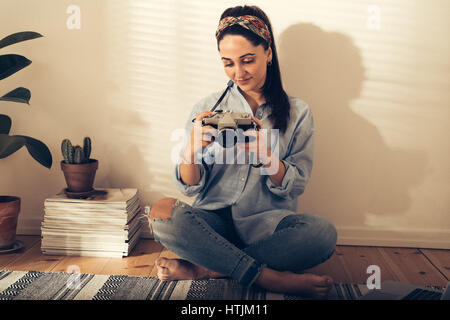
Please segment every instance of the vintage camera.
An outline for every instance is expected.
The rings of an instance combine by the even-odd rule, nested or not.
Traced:
[[[258,130],[259,128],[258,124],[252,120],[252,113],[243,113],[228,111],[218,110],[202,119],[202,126],[210,126],[218,130],[216,141],[224,148],[229,148],[234,147],[237,142],[250,142],[254,140],[254,137],[244,135],[243,132],[250,129]]]
[[[212,114],[207,116],[202,119],[202,126],[208,125],[218,130],[217,141],[223,148],[227,148],[234,147],[237,142],[249,142],[254,141],[254,137],[243,135],[243,132],[250,129],[259,130],[259,127],[257,123],[253,121],[251,113],[242,113],[220,110],[214,111],[234,84],[232,80],[228,80],[227,87],[211,110]],[[191,120],[194,122],[195,118]]]

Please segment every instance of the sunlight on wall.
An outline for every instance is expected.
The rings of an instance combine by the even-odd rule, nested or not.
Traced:
[[[313,176],[300,202],[300,211],[317,213],[330,219],[338,226],[388,229],[435,230],[448,238],[442,226],[450,228],[449,211],[449,167],[448,124],[450,103],[448,21],[449,3],[443,0],[429,2],[404,0],[394,1],[383,0],[368,2],[360,0],[278,1],[253,1],[267,12],[271,19],[276,38],[285,87],[289,94],[302,98],[310,104],[315,118],[317,139]],[[107,59],[110,94],[108,100],[110,131],[106,134],[124,148],[112,151],[120,159],[130,161],[130,169],[118,167],[122,161],[111,162],[105,183],[121,185],[125,181],[139,185],[145,198],[152,202],[164,196],[174,196],[188,202],[193,200],[181,196],[172,183],[173,162],[170,157],[179,140],[170,140],[174,131],[183,127],[193,104],[210,93],[221,90],[226,81],[218,56],[214,35],[220,13],[227,7],[237,5],[241,1],[176,1],[113,0],[107,2],[108,44]]]
[[[224,74],[218,61],[218,54],[213,39],[216,21],[216,12],[205,7],[202,12],[203,18],[199,19],[199,7],[205,4],[201,1],[141,1],[108,1],[110,40],[108,55],[109,68],[113,80],[115,92],[110,98],[112,132],[116,132],[118,141],[122,139],[125,146],[130,139],[137,148],[132,155],[123,152],[122,157],[133,157],[135,162],[134,172],[141,172],[147,179],[142,192],[154,201],[163,196],[179,196],[174,188],[172,177],[173,164],[170,156],[173,149],[179,141],[170,141],[173,132],[183,128],[193,105],[202,97],[222,87],[225,82]],[[209,19],[203,15],[209,12]]]
[[[256,0],[251,3],[259,6],[270,16],[275,36],[285,88],[290,95],[306,100],[314,115],[316,140],[314,166],[311,179],[304,194],[299,199],[299,212],[312,212],[328,218],[339,228],[340,240],[348,244],[389,245],[411,245],[450,248],[450,161],[449,127],[450,111],[450,1],[446,0],[339,0]],[[1,49],[3,53],[23,54],[34,62],[31,66],[0,83],[1,91],[5,93],[19,85],[32,89],[31,107],[4,102],[1,111],[13,118],[13,133],[29,135],[46,142],[54,157],[54,165],[50,171],[32,160],[25,148],[2,161],[1,193],[19,195],[24,199],[18,230],[39,235],[43,200],[66,185],[59,165],[61,139],[72,138],[78,143],[84,135],[92,135],[94,155],[100,159],[95,187],[138,187],[143,203],[153,203],[164,196],[173,196],[189,202],[194,199],[184,197],[177,191],[172,180],[172,155],[181,142],[180,133],[194,104],[205,96],[223,89],[227,81],[217,49],[214,36],[220,14],[225,8],[242,4],[236,0],[85,0],[60,1],[1,0],[0,5],[0,25],[4,35],[23,30],[36,30],[45,37]],[[77,5],[81,14],[80,29],[69,29],[67,7]]]

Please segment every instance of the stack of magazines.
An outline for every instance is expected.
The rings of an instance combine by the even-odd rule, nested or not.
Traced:
[[[86,199],[71,199],[62,191],[56,195],[45,200],[44,205],[45,214],[41,226],[41,234],[42,238],[41,249],[42,253],[53,255],[68,255],[102,257],[123,257],[128,255],[139,240],[144,213],[140,203],[137,189],[129,188],[98,188],[93,195]]]

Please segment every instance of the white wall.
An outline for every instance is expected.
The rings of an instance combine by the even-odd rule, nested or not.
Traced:
[[[450,248],[449,125],[450,114],[449,42],[450,24],[448,20],[450,4],[447,0],[346,1],[320,0],[273,1],[261,0],[250,3],[260,6],[271,18],[276,38],[285,86],[289,94],[303,98],[312,108],[316,124],[316,149],[313,173],[308,189],[300,198],[299,212],[312,212],[327,217],[338,227],[340,244],[383,245]],[[42,33],[45,37],[4,48],[1,53],[21,53],[33,61],[32,65],[0,83],[0,95],[19,85],[32,89],[31,106],[2,102],[0,112],[10,115],[13,120],[12,133],[29,135],[44,141],[52,151],[54,164],[51,170],[38,165],[24,149],[1,161],[0,194],[13,194],[22,197],[22,210],[19,221],[18,233],[39,234],[43,200],[62,189],[65,183],[60,167],[60,142],[66,137],[79,142],[88,134],[93,139],[93,156],[101,161],[96,180],[96,187],[138,187],[144,202],[150,204],[165,196],[174,196],[191,203],[174,188],[171,176],[173,166],[171,155],[180,141],[179,129],[183,127],[192,105],[205,95],[224,87],[226,80],[217,51],[214,34],[221,12],[227,7],[243,3],[238,1],[184,0],[137,0],[59,1],[3,0],[0,4],[0,38],[17,31],[30,30]],[[81,29],[67,29],[67,7],[73,4],[81,8]]]

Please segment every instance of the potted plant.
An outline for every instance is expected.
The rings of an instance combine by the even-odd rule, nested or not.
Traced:
[[[6,158],[20,149],[25,146],[30,154],[37,162],[50,169],[52,165],[52,156],[47,146],[39,140],[27,136],[19,135],[10,135],[12,121],[10,117],[4,114],[0,114],[0,159]],[[17,223],[21,199],[15,196],[0,196],[0,250],[6,250],[14,246],[15,242]],[[5,54],[0,56],[0,81],[8,77],[31,64],[31,61],[23,56],[15,54]],[[5,101],[29,104],[31,96],[31,91],[23,87],[19,87],[11,91],[0,97],[0,101]],[[6,37],[0,40],[0,49],[13,44],[24,41],[42,37],[40,33],[26,31],[13,34]]]
[[[61,162],[61,168],[64,174],[67,185],[65,192],[68,197],[75,198],[87,198],[95,192],[93,187],[96,171],[98,167],[98,160],[90,158],[92,147],[92,143],[90,137],[85,137],[83,143],[83,147],[79,146],[80,145],[72,146],[70,139],[63,139],[61,146],[61,150],[64,158]]]

